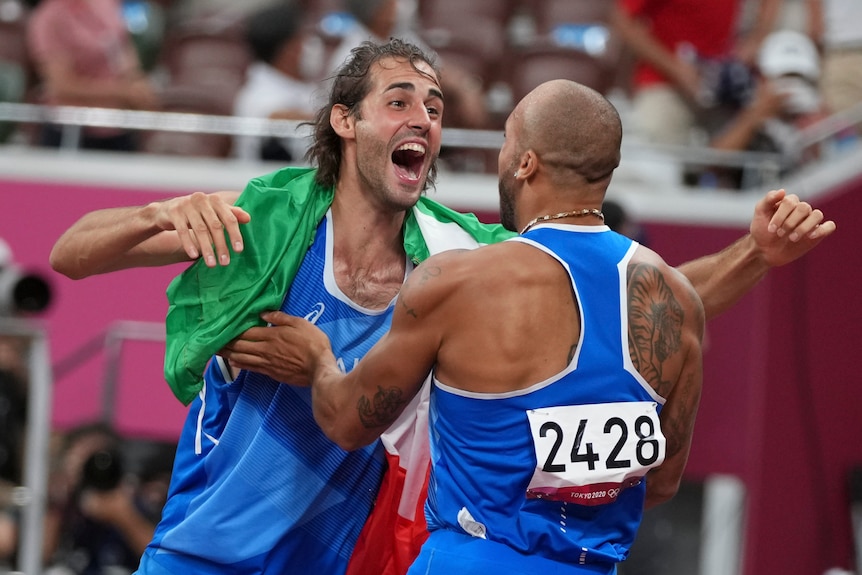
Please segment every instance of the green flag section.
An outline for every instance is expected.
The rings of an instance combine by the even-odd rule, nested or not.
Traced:
[[[321,222],[332,202],[334,190],[315,183],[316,169],[288,167],[250,181],[236,203],[251,215],[251,221],[241,227],[245,250],[233,254],[230,265],[209,268],[200,259],[172,281],[167,290],[169,305],[166,321],[167,342],[164,369],[166,379],[176,397],[187,406],[202,388],[204,370],[210,358],[236,336],[251,327],[263,325],[260,313],[279,309]],[[407,213],[404,225],[404,247],[409,258],[416,264],[436,253],[450,249],[472,248],[500,241],[514,235],[498,224],[483,224],[472,214],[461,214],[423,196],[415,207]]]

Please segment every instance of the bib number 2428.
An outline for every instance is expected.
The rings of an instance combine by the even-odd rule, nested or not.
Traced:
[[[655,402],[622,402],[571,406],[561,406],[527,411],[538,462],[529,489],[532,496],[581,501],[604,500],[603,491],[618,494],[620,490],[634,483],[651,468],[660,464],[664,459],[665,439],[661,432]]]

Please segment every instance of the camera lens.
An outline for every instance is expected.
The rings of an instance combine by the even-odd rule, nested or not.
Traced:
[[[96,452],[88,458],[84,465],[81,486],[84,488],[94,489],[100,491],[108,491],[117,487],[122,479],[123,469],[119,453],[114,450],[102,450]]]

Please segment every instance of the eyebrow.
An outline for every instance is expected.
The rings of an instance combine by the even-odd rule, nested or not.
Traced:
[[[385,91],[388,91],[396,89],[401,89],[406,90],[414,93],[416,89],[414,84],[410,82],[399,82],[391,84],[387,87]],[[429,96],[439,98],[440,100],[444,100],[443,93],[439,90],[432,87],[429,91]]]

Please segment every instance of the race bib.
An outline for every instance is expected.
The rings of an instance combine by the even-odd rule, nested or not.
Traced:
[[[661,464],[665,458],[666,440],[662,434],[655,402],[620,402],[569,406],[551,407],[527,411],[537,460],[537,465],[527,491],[527,497],[569,502],[584,505],[599,505],[615,501],[621,491],[639,483],[648,470]]]

